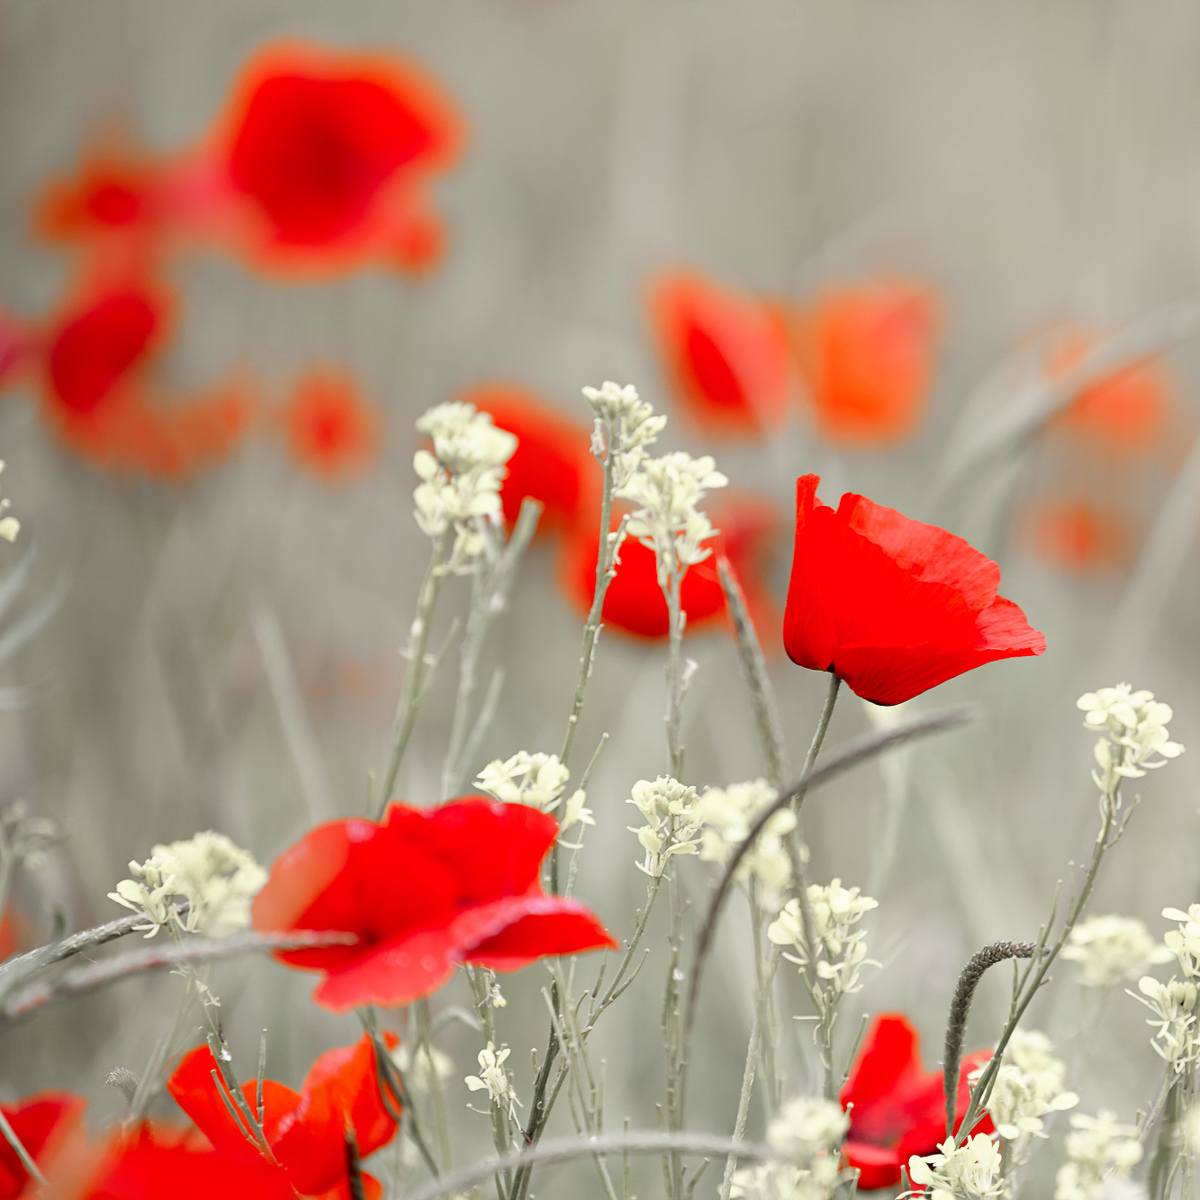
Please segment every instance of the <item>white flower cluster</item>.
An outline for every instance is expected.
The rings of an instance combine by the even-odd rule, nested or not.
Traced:
[[[0,537],[11,543],[15,541],[20,529],[20,522],[16,517],[7,513],[11,506],[11,500],[4,496],[0,501]],[[4,461],[0,460],[0,473],[2,473],[5,467]]]
[[[987,1134],[977,1134],[956,1147],[952,1137],[940,1144],[938,1153],[923,1157],[911,1156],[907,1165],[910,1182],[926,1190],[922,1192],[905,1192],[905,1198],[924,1194],[927,1200],[975,1200],[979,1198],[1003,1197],[1007,1190],[1002,1174],[1002,1160],[999,1146]]]
[[[1074,1107],[1079,1101],[1077,1094],[1064,1090],[1065,1064],[1054,1055],[1051,1041],[1043,1033],[1018,1029],[1012,1035],[999,1068],[987,1106],[1000,1137],[1010,1141],[1031,1137],[1045,1137],[1045,1116]],[[974,1088],[986,1068],[981,1066],[969,1078]]]
[[[548,813],[562,807],[560,830],[565,832],[575,825],[593,826],[595,822],[591,809],[586,806],[586,794],[583,789],[576,789],[562,802],[569,780],[569,771],[556,755],[519,751],[506,759],[496,759],[486,765],[475,780],[475,787],[503,803],[522,803]]]
[[[1155,941],[1144,923],[1138,919],[1116,915],[1103,915],[1081,921],[1070,933],[1068,942],[1061,953],[1063,958],[1078,963],[1081,982],[1088,987],[1106,987],[1138,978],[1150,965],[1170,961],[1172,951]]]
[[[516,449],[517,437],[494,426],[491,416],[462,401],[440,404],[426,411],[416,422],[418,431],[432,438],[433,451],[422,448],[415,453],[413,464],[420,481],[414,492],[416,522],[424,534],[435,538],[453,529],[455,539],[449,561],[450,571],[470,572],[485,549],[485,522],[497,522],[501,511],[500,488],[506,473],[505,465]]]
[[[131,878],[120,881],[108,898],[145,917],[145,923],[134,926],[150,938],[165,926],[218,938],[249,926],[251,901],[266,881],[266,873],[251,855],[223,835],[205,830],[186,840],[153,846],[150,857],[142,863],[129,862]]]
[[[473,1092],[485,1090],[491,1104],[506,1111],[508,1119],[516,1121],[516,1109],[520,1103],[516,1095],[512,1080],[504,1066],[512,1050],[506,1046],[498,1050],[490,1040],[477,1057],[480,1074],[467,1076],[464,1081],[469,1090]]]
[[[1104,733],[1093,748],[1097,769],[1093,773],[1093,779],[1104,794],[1112,794],[1122,779],[1136,779],[1185,752],[1183,746],[1170,740],[1167,724],[1172,720],[1173,712],[1169,705],[1154,700],[1154,693],[1145,690],[1133,691],[1129,684],[1122,684],[1083,694],[1076,705],[1085,715],[1085,728]]]
[[[699,855],[702,860],[723,863],[746,838],[753,823],[764,809],[776,800],[778,793],[766,780],[756,779],[719,788],[711,786],[701,794],[695,810],[702,827]],[[758,888],[760,904],[771,909],[778,909],[791,882],[791,863],[785,840],[796,827],[796,816],[786,807],[772,816],[753,846],[743,858],[736,875],[737,879],[753,879]]]
[[[1166,932],[1163,940],[1166,951],[1175,959],[1183,977],[1175,976],[1165,983],[1145,975],[1138,983],[1138,995],[1130,993],[1151,1011],[1152,1016],[1147,1023],[1153,1028],[1152,1043],[1156,1053],[1179,1074],[1200,1061],[1200,1030],[1197,1026],[1198,991],[1200,984],[1200,904],[1193,904],[1185,911],[1172,907],[1163,908],[1162,916],[1179,923],[1176,929]]]
[[[596,418],[592,449],[597,458],[611,460],[614,488],[624,488],[644,460],[647,450],[666,426],[667,416],[654,414],[652,405],[640,400],[636,388],[631,385],[622,386],[606,380],[600,388],[584,387],[582,391]]]
[[[810,884],[807,889],[808,910],[812,920],[812,927],[808,932],[816,957],[815,973],[822,986],[816,999],[818,1004],[833,1005],[844,995],[861,990],[860,971],[864,965],[878,965],[867,959],[865,933],[859,926],[865,914],[879,906],[876,900],[862,894],[858,886],[845,888],[838,878],[827,885]],[[783,956],[804,970],[809,965],[803,918],[798,900],[793,897],[767,929],[768,938],[774,943],[792,949]]]
[[[1142,1158],[1143,1150],[1136,1127],[1117,1124],[1114,1114],[1102,1112],[1094,1118],[1080,1113],[1071,1116],[1072,1131],[1066,1138],[1067,1161],[1058,1171],[1056,1177],[1055,1200],[1096,1200],[1105,1180],[1125,1179]]]
[[[641,828],[629,827],[637,836],[644,852],[643,860],[637,867],[651,877],[662,877],[670,858],[682,854],[697,854],[699,849],[699,819],[696,812],[699,797],[695,788],[681,783],[670,776],[658,776],[654,781],[640,780],[634,785],[629,803],[635,806],[646,822]]]
[[[799,1097],[786,1102],[768,1127],[767,1141],[772,1148],[789,1159],[788,1163],[767,1163],[740,1169],[732,1177],[731,1200],[830,1200],[843,1179],[839,1156],[840,1147],[849,1126],[849,1116],[834,1102],[822,1099]]]
[[[708,491],[726,486],[728,479],[715,468],[714,460],[709,456],[695,457],[681,451],[644,460],[639,468],[615,494],[634,504],[635,510],[627,525],[629,533],[655,552],[660,586],[665,587],[670,576],[708,558],[713,551],[706,543],[717,533],[708,516],[699,507]]]

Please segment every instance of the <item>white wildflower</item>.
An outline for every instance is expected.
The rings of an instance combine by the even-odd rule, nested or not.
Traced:
[[[1148,1193],[1144,1185],[1126,1178],[1114,1177],[1103,1181],[1092,1193],[1091,1200],[1148,1200]]]
[[[836,1158],[830,1154],[814,1160],[809,1166],[799,1167],[773,1162],[737,1169],[731,1179],[730,1200],[832,1200],[844,1178]]]
[[[653,781],[641,780],[634,784],[629,802],[637,808],[646,822],[641,828],[629,827],[637,836],[644,852],[643,860],[638,866],[647,876],[656,877],[663,875],[669,858],[682,854],[697,854],[699,849],[699,821],[696,815],[698,796],[696,789],[667,776],[659,776]]]
[[[547,812],[557,807],[569,780],[569,772],[556,755],[519,751],[505,760],[497,759],[485,765],[474,783],[477,788],[504,803],[522,803]]]
[[[1146,1023],[1153,1028],[1152,1045],[1156,1053],[1177,1072],[1181,1072],[1200,1057],[1200,1047],[1197,1043],[1196,1012],[1197,1002],[1197,985],[1190,981],[1173,978],[1165,984],[1147,975],[1139,981],[1138,988],[1141,996],[1134,996],[1154,1014]]]
[[[145,917],[145,923],[134,926],[151,937],[167,924],[181,931],[219,937],[249,927],[251,901],[266,881],[266,873],[250,854],[223,835],[206,830],[187,840],[153,846],[150,857],[142,863],[130,861],[131,878],[120,881],[108,898]]]
[[[454,1062],[449,1056],[430,1043],[425,1042],[414,1049],[404,1042],[390,1050],[390,1057],[399,1071],[407,1089],[427,1092],[433,1084],[449,1078],[454,1071]]]
[[[1005,1140],[1014,1141],[1029,1137],[1045,1137],[1045,1116],[1071,1108],[1078,1104],[1079,1096],[1064,1089],[1065,1066],[1054,1054],[1049,1040],[1042,1032],[1019,1030],[1014,1031],[996,1075],[987,1108],[994,1121],[998,1135]],[[980,1067],[969,1077],[974,1088],[986,1067]]]
[[[840,1146],[849,1128],[849,1114],[833,1101],[809,1097],[796,1097],[784,1103],[768,1127],[767,1140],[770,1146],[781,1154],[797,1160]]]
[[[507,1001],[503,994],[499,984],[493,980],[490,984],[488,991],[488,1004],[494,1009],[503,1008],[507,1006]]]
[[[1126,1178],[1142,1157],[1143,1151],[1136,1127],[1117,1124],[1113,1113],[1101,1112],[1096,1118],[1079,1113],[1071,1116],[1072,1131],[1066,1138],[1067,1161],[1059,1170],[1056,1177],[1055,1200],[1096,1200],[1103,1181]]]
[[[912,1183],[926,1189],[926,1200],[962,1200],[1005,1196],[1006,1187],[1002,1175],[1002,1162],[999,1148],[987,1134],[977,1134],[956,1147],[953,1138],[946,1139],[939,1147],[939,1153],[923,1157],[911,1156],[908,1163],[908,1174]],[[906,1191],[905,1197],[921,1194]]]
[[[1098,770],[1093,771],[1093,778],[1100,790],[1107,795],[1115,791],[1121,779],[1136,779],[1184,752],[1184,746],[1170,740],[1167,724],[1172,720],[1173,712],[1169,705],[1154,700],[1153,692],[1143,690],[1135,691],[1126,683],[1082,695],[1076,705],[1085,713],[1085,728],[1104,734],[1095,744],[1094,755]]]
[[[566,798],[560,820],[560,836],[576,825],[587,827],[596,825],[592,810],[586,804],[587,797],[584,789],[577,789]],[[569,849],[578,849],[581,843],[569,843],[565,841],[561,843]]]
[[[611,460],[613,488],[624,488],[644,459],[648,448],[666,426],[667,417],[655,414],[650,404],[640,400],[636,388],[631,385],[622,386],[606,380],[600,388],[584,387],[582,391],[596,418],[592,449],[597,458]]]
[[[0,537],[11,543],[15,541],[20,529],[20,522],[16,517],[7,513],[11,506],[10,498],[4,497],[0,499]],[[2,473],[6,464],[0,459],[0,473]]]
[[[701,794],[695,812],[702,826],[700,854],[701,860],[724,863],[749,834],[752,825],[764,808],[777,798],[777,791],[762,778],[720,788],[710,787]],[[791,882],[791,863],[785,840],[796,827],[796,816],[791,810],[785,808],[773,815],[751,849],[744,856],[737,872],[737,879],[753,879],[758,886],[760,902],[767,908],[777,909]]]
[[[843,1177],[839,1164],[840,1145],[849,1127],[849,1115],[833,1102],[821,1099],[801,1097],[788,1101],[769,1125],[767,1139],[770,1146],[791,1161],[775,1162],[742,1168],[732,1176],[731,1200],[830,1200]]]
[[[1193,904],[1185,911],[1172,907],[1163,908],[1162,914],[1165,918],[1179,922],[1179,927],[1164,934],[1164,946],[1177,960],[1185,976],[1190,979],[1200,979],[1200,904]]]
[[[1185,1153],[1193,1159],[1200,1159],[1200,1104],[1192,1104],[1180,1119],[1179,1124],[1180,1141]]]
[[[503,1047],[498,1050],[490,1040],[486,1047],[478,1053],[479,1074],[467,1076],[464,1081],[471,1092],[486,1090],[490,1103],[507,1112],[510,1120],[516,1121],[516,1109],[519,1105],[511,1078],[505,1069],[504,1064],[512,1052],[509,1047]]]
[[[1150,965],[1170,961],[1171,953],[1162,944],[1155,942],[1145,924],[1136,918],[1105,914],[1082,921],[1070,932],[1068,943],[1062,951],[1062,957],[1078,964],[1082,983],[1089,987],[1105,987],[1138,978]]]

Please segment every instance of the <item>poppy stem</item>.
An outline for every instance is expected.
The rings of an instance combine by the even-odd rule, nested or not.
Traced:
[[[841,687],[841,678],[831,671],[824,705],[810,743],[801,772],[801,781],[793,790],[790,802],[794,811],[799,815],[811,783],[810,777],[826,736]]]

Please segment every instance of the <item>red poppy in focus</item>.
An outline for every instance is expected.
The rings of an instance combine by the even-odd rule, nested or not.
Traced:
[[[778,623],[778,612],[761,581],[770,545],[780,524],[778,511],[769,502],[754,497],[725,495],[711,504],[711,517],[719,532],[713,542],[714,554],[689,568],[682,579],[681,597],[688,633],[709,628],[726,618],[726,605],[717,566],[719,556],[727,557],[745,593],[750,614],[757,628],[768,629]],[[666,639],[669,632],[668,609],[658,581],[654,551],[628,536],[621,547],[617,571],[606,594],[601,617],[606,625],[638,638]],[[590,610],[594,593],[597,550],[597,535],[578,527],[564,547],[559,572],[564,592],[582,615]]]
[[[396,1122],[380,1095],[374,1046],[366,1035],[355,1044],[326,1052],[316,1059],[299,1092],[271,1080],[263,1081],[263,1133],[279,1168],[295,1191],[306,1196],[351,1198],[347,1170],[347,1136],[351,1135],[357,1154],[364,1159],[388,1143],[396,1132]],[[186,1054],[166,1084],[171,1095],[216,1149],[230,1157],[260,1159],[260,1153],[231,1114],[234,1099],[226,1087],[212,1078],[218,1067],[207,1045],[201,1045]],[[242,1085],[245,1099],[253,1112],[257,1101],[257,1080]],[[362,1176],[366,1196],[373,1198],[383,1194],[377,1179]],[[386,1035],[389,1047],[395,1044],[394,1036]]]
[[[1073,500],[1048,501],[1034,513],[1033,532],[1038,553],[1045,560],[1077,572],[1103,571],[1119,567],[1127,561],[1132,539],[1126,518],[1118,510],[1098,505],[1084,498]]]
[[[295,967],[323,971],[326,976],[313,995],[318,1003],[338,1011],[365,1004],[401,1005],[435,991],[461,962],[508,972],[542,958],[617,945],[591,912],[575,901],[542,894],[539,867],[554,841],[559,827],[554,817],[524,805],[461,799],[430,810],[392,804],[381,822],[353,819],[330,822],[313,829],[278,859],[253,905],[253,925],[259,931],[342,931],[356,936],[354,944],[280,953],[280,960]]]
[[[920,523],[857,494],[845,494],[836,510],[821,503],[816,494],[819,478],[808,474],[798,479],[794,555],[783,626],[785,650],[793,661],[806,668],[836,673],[859,697],[881,705],[896,705],[967,671],[999,659],[1043,654],[1045,637],[1030,626],[1018,605],[998,595],[1000,568],[964,540],[937,527]]]
[[[844,1150],[850,1166],[860,1170],[859,1189],[869,1191],[896,1186],[900,1181],[900,1172],[910,1156],[934,1154],[945,1137],[945,1097],[942,1071],[925,1071],[920,1060],[918,1035],[902,1014],[882,1014],[873,1021],[839,1101],[850,1113],[850,1126]],[[959,1123],[967,1109],[970,1090],[968,1076],[991,1057],[985,1051],[966,1057],[961,1065],[956,1106]],[[990,1132],[993,1126],[986,1114],[971,1133]]]
[[[540,501],[544,509],[538,531],[568,528],[599,510],[599,468],[590,451],[591,430],[585,425],[569,419],[544,404],[531,393],[517,387],[481,386],[463,394],[462,400],[491,415],[496,426],[518,437],[517,448],[508,462],[501,493],[505,521],[511,529],[526,496]]]
[[[893,443],[910,433],[919,420],[929,388],[933,366],[936,311],[929,289],[909,282],[877,282],[830,290],[799,317],[797,347],[806,389],[819,427],[829,440],[861,445]]]
[[[296,461],[316,475],[329,480],[347,477],[363,469],[377,452],[379,429],[379,412],[362,394],[355,381],[348,373],[333,367],[317,367],[309,370],[297,381],[291,398],[282,414],[290,450]]]
[[[1058,420],[1062,428],[1113,454],[1136,454],[1151,451],[1161,443],[1166,429],[1171,403],[1171,389],[1160,366],[1152,361],[1143,361],[1119,370],[1079,391]],[[1094,339],[1080,333],[1069,333],[1061,339],[1049,359],[1048,370],[1052,377],[1060,376],[1077,366],[1094,344]]]
[[[792,378],[791,355],[787,334],[764,302],[720,287],[699,275],[681,272],[662,276],[653,283],[648,294],[649,311],[658,346],[677,394],[689,415],[715,434],[752,436],[781,425],[787,416]]]
[[[373,260],[410,268],[425,267],[440,248],[440,226],[426,207],[425,190],[430,177],[452,164],[462,141],[461,120],[439,88],[411,65],[391,56],[348,53],[299,42],[266,46],[243,68],[211,153],[217,191],[225,193],[230,230],[264,270],[336,272]]]
[[[3,1105],[0,1110],[22,1144],[37,1165],[44,1168],[47,1162],[81,1121],[85,1103],[82,1098],[63,1092],[47,1092],[32,1096],[11,1107]],[[16,1153],[4,1138],[0,1138],[0,1200],[15,1200],[23,1195],[30,1178]]]

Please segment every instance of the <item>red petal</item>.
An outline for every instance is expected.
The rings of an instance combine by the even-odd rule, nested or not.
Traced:
[[[85,1106],[83,1098],[64,1092],[45,1092],[28,1097],[17,1104],[0,1108],[19,1140],[36,1163],[43,1164],[81,1122]],[[15,1199],[24,1194],[29,1177],[19,1159],[6,1140],[0,1138],[0,1197]]]
[[[458,961],[459,942],[450,930],[444,928],[429,930],[376,945],[352,960],[333,967],[313,994],[316,1002],[334,1011],[343,1011],[365,1004],[388,1006],[408,1003],[434,991],[450,978]]]
[[[514,906],[512,920],[498,932],[481,940],[467,950],[465,960],[475,965],[503,971],[517,970],[542,957],[572,954],[598,949],[617,949],[617,943],[591,912],[576,902],[553,897],[530,897],[520,902],[521,915]]]

